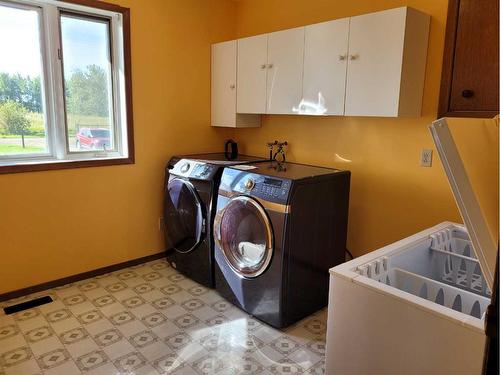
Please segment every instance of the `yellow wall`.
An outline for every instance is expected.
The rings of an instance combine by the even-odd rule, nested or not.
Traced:
[[[161,215],[163,168],[169,157],[177,153],[220,150],[227,133],[210,127],[210,46],[211,42],[233,38],[235,27],[226,21],[234,18],[235,4],[225,0],[117,0],[118,4],[131,8],[133,90],[136,156],[137,163],[133,165],[0,175],[0,293],[17,289],[159,252],[164,249],[162,236],[158,228],[158,219]]]
[[[131,7],[133,83],[136,165],[0,175],[0,293],[13,290],[159,252],[163,249],[163,237],[158,228],[158,219],[161,214],[163,171],[166,160],[173,154],[219,150],[227,137],[236,136],[243,152],[266,156],[265,141],[284,138],[290,142],[288,158],[299,162],[346,168],[352,171],[349,247],[358,255],[444,220],[460,220],[441,167],[436,159],[433,168],[420,168],[418,164],[420,148],[434,148],[426,126],[436,117],[447,1],[427,0],[400,1],[392,0],[334,0],[241,0],[237,2],[225,0],[115,0],[118,4]],[[264,116],[262,128],[233,131],[210,128],[210,43],[398,6],[407,4],[430,14],[432,19],[422,119]],[[352,161],[346,164],[335,155]]]
[[[436,154],[432,168],[420,168],[419,163],[421,148],[434,148],[427,126],[436,118],[448,0],[312,0],[239,0],[237,12],[237,29],[238,37],[253,35],[339,18],[408,5],[432,16],[428,53],[422,117],[406,119],[348,117],[263,116],[262,127],[257,129],[238,129],[236,137],[246,153],[265,155],[265,142],[277,139],[290,142],[287,158],[291,161],[348,169],[352,171],[348,246],[355,255],[360,255],[445,220],[461,221],[443,171]],[[458,120],[450,120],[453,125]]]

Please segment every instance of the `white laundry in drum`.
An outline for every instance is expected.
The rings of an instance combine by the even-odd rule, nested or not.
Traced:
[[[238,244],[238,250],[244,260],[250,264],[254,265],[258,263],[262,258],[265,251],[265,244],[257,244],[250,242],[243,241]]]

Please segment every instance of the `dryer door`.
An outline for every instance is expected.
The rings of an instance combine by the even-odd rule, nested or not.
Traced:
[[[166,191],[165,198],[164,207],[165,229],[168,239],[175,250],[182,253],[186,253],[192,251],[201,242],[204,222],[203,213],[201,202],[192,184],[185,180],[176,178],[169,181]]]
[[[237,196],[230,199],[225,206],[216,216],[214,225],[216,241],[230,267],[240,276],[249,278],[256,277],[263,273],[267,268],[271,260],[273,253],[273,235],[271,223],[263,207],[255,200],[249,197],[243,196]]]

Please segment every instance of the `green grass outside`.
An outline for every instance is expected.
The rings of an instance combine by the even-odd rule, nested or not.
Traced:
[[[0,144],[0,155],[20,154],[33,153],[37,153],[44,152],[44,148],[40,147],[32,146],[27,146],[24,148],[20,145],[4,145]]]
[[[21,136],[19,135],[4,134],[0,134],[0,139],[21,139]],[[25,139],[36,138],[44,137],[45,135],[43,133],[40,135],[25,135]]]
[[[100,127],[107,128],[109,127],[108,118],[106,117],[92,116],[88,116],[68,115],[68,133],[71,135],[75,135],[77,130],[75,129],[88,126],[89,127]]]

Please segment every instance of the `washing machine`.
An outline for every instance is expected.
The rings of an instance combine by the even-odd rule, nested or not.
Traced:
[[[168,262],[181,273],[199,283],[209,287],[214,287],[214,269],[212,228],[217,198],[217,193],[223,168],[225,165],[250,164],[266,160],[257,157],[242,155],[233,160],[227,160],[224,153],[210,153],[179,156],[174,156],[167,164],[165,176],[164,199],[164,228]]]
[[[350,181],[350,172],[346,171],[291,163],[266,162],[248,166],[225,167],[221,180],[216,214],[214,222],[216,290],[226,299],[263,322],[278,328],[285,327],[328,305],[329,268],[345,261]]]

